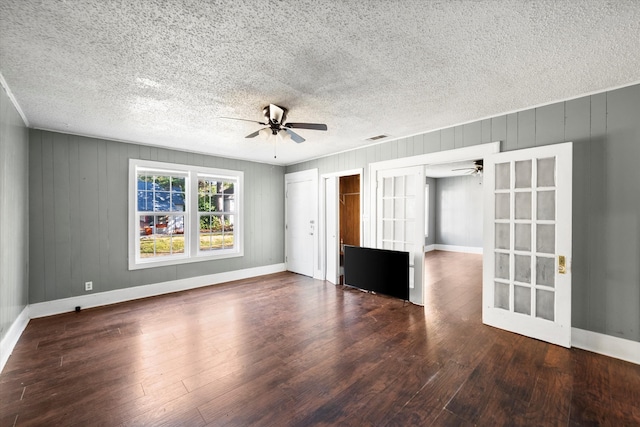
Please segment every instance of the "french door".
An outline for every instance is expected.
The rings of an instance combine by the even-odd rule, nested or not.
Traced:
[[[565,143],[489,155],[484,160],[484,223],[483,288],[483,323],[566,347],[571,347],[571,277],[572,143]]]
[[[424,257],[424,193],[425,179],[423,165],[403,168],[379,170],[377,176],[377,186],[376,239],[378,248],[409,252],[410,269],[409,273],[410,283],[410,301],[423,306],[422,274]]]

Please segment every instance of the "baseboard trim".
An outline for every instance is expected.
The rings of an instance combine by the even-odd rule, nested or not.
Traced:
[[[466,253],[479,254],[483,254],[483,247],[473,247],[461,246],[451,245],[435,244],[433,250],[447,251],[456,252]]]
[[[436,245],[434,244],[426,246],[425,247],[425,253],[428,252],[430,252],[436,250]]]
[[[33,319],[74,311],[77,305],[83,309],[113,304],[127,301],[197,288],[222,283],[250,278],[285,271],[285,263],[270,265],[189,278],[169,281],[104,292],[32,304],[29,307],[29,317]]]
[[[576,328],[572,328],[572,347],[578,348],[640,365],[640,342],[634,341],[612,336]]]
[[[0,343],[0,373],[2,372],[19,339],[29,322],[29,306],[26,306],[9,328],[5,336]]]

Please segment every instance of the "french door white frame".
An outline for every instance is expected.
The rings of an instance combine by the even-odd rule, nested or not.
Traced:
[[[376,184],[379,172],[390,169],[394,169],[415,166],[446,163],[470,160],[475,160],[500,152],[500,141],[456,149],[425,154],[421,155],[373,163],[369,164],[369,174],[365,177],[367,182],[369,198],[365,200],[365,209],[363,219],[365,229],[364,240],[364,246],[371,247],[376,247],[377,237],[377,197]],[[414,284],[415,288],[420,290],[420,296],[419,301],[423,301],[424,295],[424,280],[419,284]],[[418,220],[424,222],[424,217]]]
[[[314,278],[326,281],[329,274],[327,270],[328,264],[327,259],[331,256],[338,256],[337,252],[333,253],[327,246],[327,236],[330,231],[328,228],[328,224],[332,223],[332,218],[327,218],[327,198],[330,193],[327,187],[327,183],[330,178],[334,178],[339,179],[340,177],[358,175],[360,176],[360,245],[362,245],[364,240],[364,223],[362,220],[363,216],[365,188],[363,176],[364,169],[360,168],[325,174],[321,174],[320,185],[320,206],[319,251],[320,257],[318,267]],[[333,223],[336,224],[339,232],[339,215]]]
[[[565,347],[571,347],[571,301],[572,283],[571,276],[572,240],[572,143],[568,142],[505,152],[485,159],[484,196],[483,319],[486,324]],[[539,177],[536,159],[552,159],[554,163],[552,183],[548,179],[542,185],[535,178]],[[544,214],[542,219],[538,219],[539,208],[537,194],[553,194],[551,209],[554,215]],[[536,295],[538,292],[552,295],[552,313],[535,314],[538,306]],[[536,239],[537,227],[553,227],[553,244],[549,246]],[[515,227],[519,225],[531,228],[531,234],[525,233],[520,236],[529,236],[530,241],[517,248]],[[517,163],[532,165],[529,174],[521,175],[532,181],[518,187]],[[521,302],[521,309],[514,308],[516,288],[530,293],[529,307]],[[503,301],[496,302],[496,286],[508,287],[508,308]],[[509,227],[508,240],[503,237],[500,244],[496,244],[496,229],[498,225]],[[496,165],[507,166],[507,171],[502,174],[502,187],[496,190]],[[522,260],[530,259],[530,264],[519,264],[522,272],[530,268],[529,274],[523,273],[518,279],[518,256]],[[522,204],[518,204],[517,194],[531,195],[528,208],[525,198]],[[535,260],[552,260],[552,266],[538,267]],[[497,196],[506,196],[508,212],[504,212],[504,202],[497,202]],[[499,265],[508,264],[506,277],[503,266],[500,274],[495,273]],[[552,272],[552,278],[537,275],[537,271]],[[563,257],[564,271],[560,272],[558,257]],[[496,256],[508,257],[508,262],[498,262]],[[497,213],[499,203],[503,206],[501,215]],[[518,206],[524,206],[523,210],[518,218]],[[545,277],[542,283],[538,284],[538,277]]]

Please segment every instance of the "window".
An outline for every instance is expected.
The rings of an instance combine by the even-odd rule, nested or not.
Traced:
[[[243,172],[131,159],[130,165],[129,214],[130,221],[129,240],[129,269],[134,269],[232,257],[243,255],[241,234],[242,230],[242,219],[241,204]]]

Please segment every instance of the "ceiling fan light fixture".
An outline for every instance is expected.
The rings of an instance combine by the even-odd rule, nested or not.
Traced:
[[[271,136],[271,129],[269,128],[264,128],[259,131],[259,135],[262,136],[260,137],[266,140]]]
[[[278,133],[278,134],[284,142],[290,141],[292,137],[291,137],[290,133],[283,129],[281,129]]]

